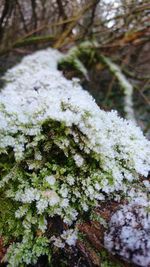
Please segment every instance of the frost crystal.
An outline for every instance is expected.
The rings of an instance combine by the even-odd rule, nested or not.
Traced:
[[[65,244],[65,243],[69,245],[70,246],[75,246],[77,239],[77,231],[72,229],[67,230],[63,231],[63,233],[59,236],[61,237],[58,237],[52,236],[51,241],[53,241],[53,244],[57,247],[64,248]]]
[[[139,266],[148,267],[150,263],[150,215],[148,211],[146,206],[149,205],[148,201],[145,206],[137,205],[135,201],[134,203],[124,206],[120,209],[113,215],[109,224],[109,229],[105,236],[105,247],[110,251],[115,254],[119,255],[125,259]]]

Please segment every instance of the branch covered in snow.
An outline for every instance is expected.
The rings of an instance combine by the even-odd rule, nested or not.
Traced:
[[[102,59],[104,63],[108,66],[110,70],[114,75],[117,79],[124,92],[124,110],[126,114],[126,118],[132,120],[133,122],[137,121],[135,119],[133,105],[133,98],[132,100],[133,94],[133,87],[122,72],[119,66],[111,61],[110,59],[104,56],[101,56]]]

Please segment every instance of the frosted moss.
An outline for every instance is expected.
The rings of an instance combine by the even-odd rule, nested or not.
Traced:
[[[0,187],[1,197],[1,205],[9,206],[9,202],[13,203],[14,208],[7,213],[5,209],[1,212],[0,233],[7,241],[14,240],[13,244],[10,245],[6,258],[10,266],[20,266],[19,264],[34,264],[40,255],[50,255],[53,232],[47,235],[49,218],[59,216],[70,228],[80,215],[106,198],[112,198],[121,192],[126,192],[130,183],[139,179],[139,175],[147,175],[149,168],[149,143],[142,134],[141,130],[130,122],[122,119],[113,111],[107,113],[99,109],[92,97],[82,89],[77,80],[68,81],[56,69],[57,61],[62,55],[53,50],[49,49],[34,54],[25,58],[21,63],[7,72],[4,78],[7,83],[0,96],[0,141],[1,161],[0,165],[1,173]],[[73,235],[75,240],[76,229]]]

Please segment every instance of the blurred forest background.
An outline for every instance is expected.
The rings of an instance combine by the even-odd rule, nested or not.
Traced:
[[[79,55],[83,60],[84,65],[87,69],[88,75],[82,75],[71,62],[69,64],[62,64],[61,68],[68,79],[75,76],[80,77],[83,87],[93,95],[100,107],[106,110],[115,109],[122,115],[125,116],[124,101],[124,95],[130,94],[130,100],[132,101],[135,119],[147,136],[149,136],[150,126],[148,114],[149,114],[150,100],[149,96],[150,90],[150,8],[150,4],[149,0],[60,0],[0,0],[0,76],[6,71],[6,69],[17,63],[23,56],[39,49],[43,49],[47,47],[57,48],[62,52],[67,53],[73,47],[77,47],[86,41],[90,41],[90,53],[88,45],[82,48],[83,55]],[[118,66],[121,73],[126,80],[131,85],[130,92],[126,91],[121,85],[110,65],[102,60],[98,60],[99,56],[109,59]]]

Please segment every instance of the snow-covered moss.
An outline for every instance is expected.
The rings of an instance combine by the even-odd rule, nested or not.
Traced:
[[[20,64],[8,71],[4,77],[6,84],[0,95],[0,142],[1,178],[0,182],[1,204],[11,201],[15,208],[6,222],[5,212],[1,212],[0,234],[14,241],[8,251],[7,258],[10,266],[19,266],[23,262],[27,264],[34,263],[40,255],[50,253],[49,247],[52,240],[47,234],[48,224],[48,219],[57,215],[69,226],[85,211],[92,207],[97,205],[98,201],[115,196],[118,192],[127,190],[127,186],[134,180],[138,180],[140,175],[146,176],[149,170],[149,143],[142,134],[141,130],[130,122],[122,119],[113,111],[107,113],[99,109],[94,100],[87,92],[82,89],[77,80],[68,81],[56,69],[57,61],[62,55],[54,50],[48,49],[26,57]],[[12,233],[11,224],[15,227]],[[7,225],[7,232],[3,230]],[[33,250],[30,248],[37,244]],[[20,228],[20,221],[23,222]]]
[[[109,58],[105,56],[101,55],[100,51],[96,48],[100,45],[96,42],[93,42],[87,41],[71,48],[67,54],[60,58],[59,62],[58,66],[59,64],[60,69],[70,70],[70,69],[75,71],[76,75],[78,75],[82,74],[87,80],[89,79],[88,74],[88,69],[90,68],[97,63],[101,63],[105,65],[109,70],[116,78],[119,83],[120,87],[123,89],[124,97],[124,110],[126,119],[133,120],[131,121],[136,122],[133,105],[133,87],[132,85],[125,76],[122,72],[121,68]]]
[[[60,69],[71,70],[69,69],[76,71],[76,74],[84,76],[87,80],[89,79],[88,74],[88,68],[92,66],[95,62],[99,62],[100,60],[100,58],[99,53],[97,53],[95,48],[98,47],[98,43],[94,41],[85,41],[83,42],[77,46],[72,47],[66,54],[59,59],[58,64],[58,65]]]

